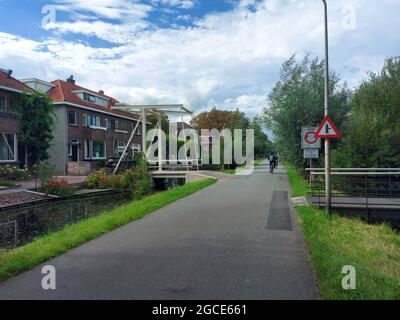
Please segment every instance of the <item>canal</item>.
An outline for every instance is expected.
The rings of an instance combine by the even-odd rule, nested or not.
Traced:
[[[47,234],[50,232],[59,230],[66,226],[88,218],[131,201],[131,192],[112,192],[102,193],[95,195],[91,194],[86,196],[73,197],[65,199],[50,200],[44,203],[26,205],[0,211],[0,250],[23,245],[31,241],[36,237]]]

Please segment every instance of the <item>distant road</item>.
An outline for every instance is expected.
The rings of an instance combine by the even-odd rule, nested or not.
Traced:
[[[68,252],[46,263],[56,267],[56,290],[46,291],[41,288],[41,266],[20,275],[0,285],[0,299],[318,299],[317,291],[302,236],[295,217],[288,206],[289,186],[286,174],[281,168],[273,175],[269,175],[265,164],[257,167],[253,175],[223,179],[210,187],[183,199]]]

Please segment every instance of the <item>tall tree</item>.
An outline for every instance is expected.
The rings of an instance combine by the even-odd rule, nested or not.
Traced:
[[[387,59],[380,73],[370,73],[368,79],[365,80],[356,91],[352,103],[352,110],[348,126],[343,139],[344,145],[338,151],[334,158],[335,163],[338,165],[357,167],[400,167],[400,57]]]
[[[232,129],[230,130],[239,129],[245,129],[249,128],[250,120],[246,117],[245,113],[240,111],[237,108],[235,111],[225,110],[219,110],[215,106],[209,111],[205,111],[194,117],[193,122],[197,130],[206,129],[216,129],[220,130],[225,129]]]
[[[233,135],[233,130],[238,129],[242,129],[242,148],[244,153],[246,146],[246,129],[250,129],[251,125],[250,120],[246,117],[245,113],[238,110],[233,111],[227,110],[220,110],[215,107],[209,111],[203,112],[198,115],[193,119],[193,123],[196,129],[200,131],[203,129],[217,129],[221,131],[223,129],[230,129]],[[223,147],[225,142],[224,139],[221,139],[221,163],[223,163]],[[260,134],[258,137],[261,138]]]
[[[27,146],[32,164],[36,164],[40,161],[47,160],[49,157],[48,152],[53,136],[52,132],[54,127],[56,118],[55,116],[50,98],[38,92],[35,92],[31,94],[24,93],[21,97],[20,103],[19,103],[22,115],[21,124],[21,143]]]
[[[264,111],[264,119],[267,126],[273,131],[275,138],[275,144],[281,157],[298,167],[303,167],[305,164],[301,147],[301,126],[317,126],[323,118],[324,114],[324,63],[317,58],[312,59],[307,55],[301,62],[297,62],[296,57],[293,56],[283,63],[280,73],[280,78],[273,88],[268,97],[269,105]],[[330,95],[329,100],[331,117],[339,129],[343,129],[345,125],[345,121],[349,112],[349,99],[351,94],[346,85],[347,84],[340,84],[340,79],[334,72],[330,72]]]

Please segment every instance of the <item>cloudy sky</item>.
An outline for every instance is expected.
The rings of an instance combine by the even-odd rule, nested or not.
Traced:
[[[252,115],[259,113],[266,104],[266,96],[278,77],[282,62],[296,52],[300,57],[307,53],[323,57],[323,8],[321,0],[95,0],[0,0],[0,11],[3,17],[0,21],[0,68],[14,69],[14,75],[19,78],[34,77],[49,81],[66,78],[73,74],[80,85],[96,90],[103,89],[108,94],[126,103],[184,103],[198,111],[204,110],[214,105],[228,109],[238,108]],[[351,86],[355,86],[370,71],[379,71],[386,57],[400,55],[400,0],[331,0],[329,9],[330,21],[330,45],[332,66]]]

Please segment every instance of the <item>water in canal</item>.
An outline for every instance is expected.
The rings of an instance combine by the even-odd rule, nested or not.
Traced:
[[[101,194],[94,196],[81,197],[73,199],[52,201],[27,207],[21,207],[8,210],[0,211],[0,249],[4,249],[23,245],[33,240],[35,237],[47,234],[52,231],[60,230],[65,226],[90,217],[128,202],[131,200],[131,193],[119,193],[113,192],[106,194]]]

